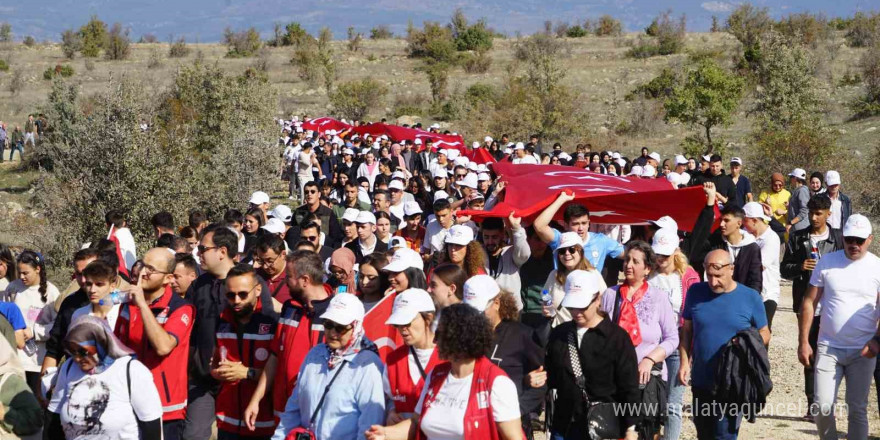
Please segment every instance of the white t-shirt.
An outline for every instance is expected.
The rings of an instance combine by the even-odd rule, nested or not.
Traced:
[[[430,408],[421,420],[421,429],[429,440],[461,440],[464,435],[464,425],[463,421],[469,399],[473,379],[472,374],[461,378],[456,378],[450,373],[436,396]],[[520,412],[515,384],[507,376],[498,376],[493,383],[489,399],[492,411],[494,422],[503,422],[520,418]],[[429,375],[416,408],[420,411],[431,381]]]
[[[534,156],[527,154],[521,158],[514,158],[512,162],[514,164],[537,164],[539,163]]]
[[[822,307],[820,328],[818,339],[818,344],[843,349],[854,349],[861,348],[876,334],[878,321],[878,295],[880,295],[880,258],[869,252],[857,261],[846,258],[845,251],[841,250],[823,256],[816,265],[810,280],[811,285],[824,288],[820,303]]]
[[[779,257],[781,250],[781,243],[778,235],[769,226],[762,235],[756,238],[756,242],[761,249],[762,273],[762,300],[765,301],[771,300],[778,303],[780,295],[780,261]]]
[[[137,420],[146,421],[156,420],[162,416],[161,402],[155,386],[143,386],[138,384],[154,383],[151,372],[140,361],[119,358],[108,369],[98,374],[86,374],[76,364],[69,360],[59,368],[57,385],[48,407],[49,411],[60,415],[61,423],[67,440],[139,439]],[[130,397],[126,375],[128,362],[132,362],[130,369],[132,392]]]
[[[831,227],[837,229],[841,229],[844,225],[841,224],[842,218],[842,203],[839,197],[835,198],[828,197],[831,199],[831,204],[830,215],[827,222]]]
[[[648,280],[649,286],[657,288],[661,290],[667,294],[674,313],[676,318],[676,324],[679,320],[682,309],[683,298],[682,285],[682,279],[678,272],[674,271],[667,275],[655,271]]]
[[[119,315],[120,309],[121,304],[115,304],[107,313],[105,320],[109,325],[111,329],[115,329],[116,322]],[[83,315],[94,316],[92,312],[91,304],[90,304],[75,310],[71,316],[70,321],[71,322],[75,321],[78,318]]]

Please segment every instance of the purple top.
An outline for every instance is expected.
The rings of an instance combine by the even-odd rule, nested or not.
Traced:
[[[665,350],[667,356],[677,350],[679,343],[679,338],[677,320],[666,293],[650,285],[644,297],[635,306],[637,316],[642,339],[642,343],[635,347],[639,363],[659,345]],[[610,318],[613,314],[616,297],[619,286],[615,286],[607,289],[602,296],[601,308]],[[664,380],[667,376],[665,362],[661,362]]]

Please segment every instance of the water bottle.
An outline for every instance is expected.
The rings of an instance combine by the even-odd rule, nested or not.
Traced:
[[[556,312],[555,308],[553,308],[553,299],[548,290],[544,289],[542,293],[541,297],[543,305],[549,310],[551,316],[555,316]]]
[[[36,342],[34,338],[29,338],[25,343],[23,350],[27,356],[33,356],[37,351],[37,346]]]
[[[339,285],[337,288],[337,294],[343,293],[341,294],[347,293],[347,285]]]
[[[104,305],[111,304],[116,305],[124,303],[128,303],[130,300],[130,294],[126,292],[122,292],[118,290],[114,290],[106,297],[101,299],[98,304],[102,306]]]

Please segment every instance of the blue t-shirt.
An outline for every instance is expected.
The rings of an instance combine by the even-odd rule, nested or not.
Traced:
[[[9,302],[4,302],[0,301],[0,312],[9,322],[12,326],[14,330],[21,330],[26,328],[27,324],[20,310],[16,304]]]
[[[590,232],[588,232],[588,239],[587,243],[583,244],[584,253],[588,261],[595,267],[598,272],[602,271],[606,257],[609,256],[616,258],[622,254],[624,249],[622,244],[602,234]],[[553,228],[553,240],[548,244],[552,252],[555,252],[560,242],[562,234],[557,230]],[[554,267],[556,267],[556,260],[554,257]]]
[[[759,329],[767,326],[767,318],[761,296],[757,291],[740,284],[731,292],[719,294],[714,293],[706,282],[695,284],[688,290],[684,309],[682,315],[683,319],[693,321],[693,340],[691,381],[693,387],[711,390],[714,384],[715,367],[721,351],[726,345],[739,331],[752,327]]]

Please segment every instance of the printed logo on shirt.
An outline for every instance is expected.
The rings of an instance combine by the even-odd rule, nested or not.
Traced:
[[[185,326],[189,326],[190,322],[190,316],[189,318],[188,314],[184,313],[181,317],[181,321],[183,322]]]
[[[268,357],[268,351],[264,348],[258,348],[255,352],[255,358],[259,361],[265,361]]]
[[[268,324],[261,324],[259,325],[258,334],[262,335],[264,334],[268,334],[270,330],[270,325]]]
[[[481,391],[477,393],[478,407],[478,409],[485,409],[489,407],[488,391]]]

